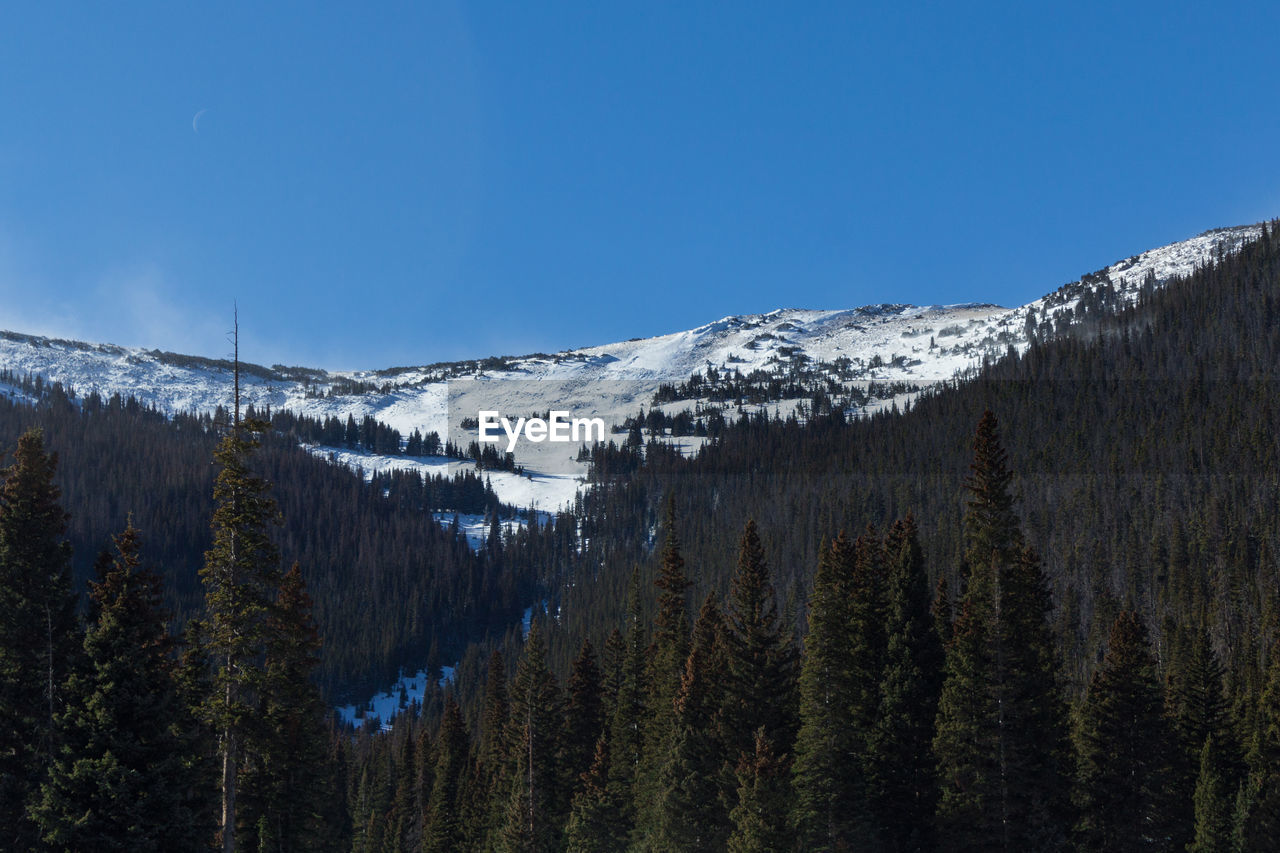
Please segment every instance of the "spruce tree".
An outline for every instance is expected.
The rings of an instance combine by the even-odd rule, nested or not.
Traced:
[[[509,700],[506,681],[506,662],[500,651],[494,650],[487,663],[484,702],[477,745],[476,776],[477,809],[483,813],[482,826],[477,828],[477,834],[488,840],[490,847],[494,846],[505,818],[506,796],[510,789],[505,783],[509,781],[509,753],[506,743],[506,731],[509,714]]]
[[[534,618],[524,652],[517,669],[510,694],[510,712],[506,740],[512,749],[510,791],[502,837],[502,849],[510,852],[547,850],[558,846],[565,816],[561,771],[558,763],[561,714],[559,689],[554,676],[547,667],[545,640],[542,633],[542,618]]]
[[[1057,681],[1057,656],[1049,626],[1050,596],[1038,559],[1023,543],[1009,488],[1012,479],[994,417],[988,410],[980,422],[975,439],[964,525],[968,579],[946,654],[945,678],[940,700],[933,748],[938,759],[941,794],[938,810],[942,843],[953,849],[1060,849],[1065,845],[1070,824],[1066,709]]]
[[[23,850],[35,846],[36,827],[24,814],[27,803],[42,780],[43,772],[56,753],[56,717],[62,705],[64,683],[73,666],[79,643],[75,596],[71,591],[70,546],[63,540],[68,517],[59,504],[60,492],[53,480],[58,458],[45,452],[42,431],[30,430],[19,438],[13,464],[0,471],[0,612],[5,615],[0,621],[0,834],[0,846]]]
[[[1169,757],[1174,743],[1164,715],[1163,702],[1145,627],[1135,611],[1122,611],[1112,626],[1108,650],[1101,668],[1094,674],[1080,715],[1077,739],[1079,758],[1077,797],[1080,805],[1079,838],[1086,849],[1104,851],[1165,850],[1169,835]]]
[[[928,580],[914,519],[909,515],[891,528],[886,547],[888,566],[887,591],[887,662],[881,687],[881,706],[871,740],[869,760],[871,799],[880,836],[886,848],[898,852],[932,847],[932,822],[937,800],[936,764],[931,745],[942,679],[942,648],[931,611]]]
[[[1232,842],[1233,818],[1233,798],[1231,788],[1223,773],[1223,756],[1214,753],[1217,748],[1212,736],[1208,736],[1202,748],[1198,774],[1193,797],[1194,819],[1194,836],[1185,849],[1190,853],[1212,853],[1229,850]]]
[[[445,853],[464,848],[465,828],[462,824],[460,794],[463,788],[469,754],[469,741],[459,706],[451,694],[446,700],[444,712],[436,740],[434,769],[430,793],[427,799],[423,849],[429,853]]]
[[[589,640],[584,640],[578,655],[573,661],[568,683],[560,761],[565,777],[564,784],[567,796],[571,797],[581,783],[581,776],[589,771],[594,757],[597,742],[604,731],[604,709],[602,699],[602,678],[593,647]]]
[[[726,771],[724,756],[727,750],[724,711],[726,704],[725,685],[728,669],[724,621],[713,593],[705,599],[695,622],[690,651],[675,704],[676,718],[676,736],[670,759],[662,770],[657,844],[663,848],[680,850],[723,849],[730,831],[729,814],[736,788],[736,779]]]
[[[851,846],[866,834],[868,818],[858,732],[853,717],[859,687],[855,679],[854,644],[851,638],[852,625],[853,547],[842,531],[833,544],[822,543],[814,581],[799,679],[799,727],[792,770],[795,795],[792,822],[802,848],[819,851]]]
[[[1235,819],[1239,849],[1247,851],[1269,850],[1280,833],[1280,630],[1273,639],[1248,757],[1249,775],[1240,793]]]
[[[296,562],[282,579],[267,621],[266,655],[260,695],[261,723],[254,739],[246,792],[252,794],[248,826],[265,826],[270,835],[258,839],[259,851],[320,850],[333,834],[325,813],[333,778],[326,718],[328,712],[319,690],[310,677],[318,663],[321,641],[311,611],[313,605]]]
[[[570,853],[590,853],[625,849],[628,835],[626,828],[618,818],[622,805],[610,789],[609,778],[610,761],[607,735],[603,733],[597,741],[590,770],[582,776],[581,785],[573,800],[569,819],[566,828],[566,850]]]
[[[646,676],[646,715],[643,727],[643,757],[636,772],[637,831],[642,839],[655,835],[660,819],[657,813],[660,790],[660,776],[663,765],[669,760],[676,735],[675,702],[689,651],[689,622],[686,595],[691,584],[685,573],[680,541],[675,525],[674,497],[668,497],[665,518],[666,539],[662,552],[659,574],[654,583],[658,590],[657,610],[654,620],[653,645],[649,655]]]
[[[267,481],[251,472],[249,463],[260,443],[257,437],[268,428],[264,422],[239,420],[238,399],[235,420],[214,455],[221,466],[214,488],[213,543],[201,572],[205,588],[207,638],[203,641],[214,667],[212,689],[203,710],[218,734],[221,765],[222,810],[220,822],[223,852],[235,851],[240,774],[246,752],[256,733],[265,672],[264,659],[270,635],[269,619],[280,578],[278,552],[269,531],[279,521],[279,513]]]
[[[610,762],[608,778],[609,794],[618,809],[615,819],[626,834],[630,835],[634,829],[636,812],[635,791],[637,773],[643,754],[643,729],[645,714],[647,644],[639,590],[639,567],[633,567],[628,593],[627,629],[621,651],[622,657],[615,668],[616,686],[612,717],[609,723],[608,745]]]
[[[1172,668],[1166,691],[1166,704],[1178,747],[1171,759],[1172,795],[1176,802],[1190,803],[1205,772],[1201,768],[1205,743],[1213,739],[1214,747],[1209,757],[1217,763],[1210,774],[1216,783],[1234,792],[1240,780],[1241,759],[1223,686],[1224,672],[1213,651],[1208,631],[1198,630],[1192,637],[1189,653]],[[1197,832],[1192,816],[1186,809],[1174,809],[1173,844],[1178,847],[1187,846]]]
[[[780,623],[775,595],[754,520],[748,520],[742,535],[737,570],[733,578],[724,620],[728,669],[725,721],[729,767],[736,767],[739,756],[754,754],[754,731],[764,726],[766,737],[777,755],[787,755],[793,747],[796,722],[794,698],[797,657],[795,649]]]
[[[752,754],[743,754],[737,769],[738,788],[737,803],[731,815],[733,830],[728,840],[727,849],[731,853],[771,853],[791,847],[792,838],[786,817],[789,803],[787,762],[776,755],[762,727],[755,731]]]
[[[159,575],[140,566],[138,531],[131,524],[114,539],[115,558],[99,565],[99,578],[89,586],[92,616],[84,638],[85,670],[72,676],[67,686],[68,704],[58,717],[60,748],[32,811],[45,843],[56,849],[80,850],[155,851],[193,849],[203,843],[196,817],[200,803],[192,801],[196,790],[190,767],[191,749],[189,712],[178,693],[165,612],[161,609],[162,583]]]

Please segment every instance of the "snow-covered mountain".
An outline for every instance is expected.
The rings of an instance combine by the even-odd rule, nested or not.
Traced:
[[[800,368],[847,383],[921,383],[950,378],[984,358],[1027,345],[1028,317],[1038,327],[1069,315],[1089,291],[1104,287],[1129,300],[1149,277],[1160,283],[1189,272],[1221,253],[1230,253],[1260,233],[1260,225],[1215,230],[1123,260],[1026,305],[1012,309],[984,303],[925,306],[882,304],[844,310],[781,309],[764,314],[727,317],[687,331],[561,352],[384,370],[337,372],[299,368],[242,366],[242,395],[245,402],[320,418],[370,415],[407,435],[415,429],[458,438],[467,434],[463,421],[488,408],[517,417],[559,408],[605,420],[611,427],[650,404],[659,385],[701,376],[750,375],[754,370],[782,375]],[[129,395],[166,412],[207,411],[229,404],[232,366],[224,361],[107,344],[95,344],[0,332],[0,366],[18,376],[37,375],[73,388],[77,394]],[[523,442],[515,454],[529,475],[492,473],[494,487],[505,501],[552,510],[573,497],[584,471],[573,446]],[[390,466],[435,469],[448,463],[440,458],[382,457],[327,448],[314,449],[367,472]],[[705,403],[693,397],[663,408],[675,410]]]

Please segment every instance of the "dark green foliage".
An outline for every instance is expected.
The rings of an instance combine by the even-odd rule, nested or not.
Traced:
[[[676,737],[675,703],[689,652],[689,622],[686,595],[691,583],[686,575],[677,531],[673,497],[667,500],[665,518],[666,539],[662,551],[659,572],[653,585],[658,589],[652,648],[648,658],[646,676],[646,716],[643,727],[643,757],[638,767],[636,781],[637,829],[642,838],[656,834],[660,821],[658,814],[662,767],[670,758]]]
[[[808,626],[798,684],[800,729],[796,738],[793,786],[795,794],[792,822],[803,849],[819,851],[851,845],[867,828],[868,812],[861,754],[861,731],[854,722],[854,710],[859,692],[855,674],[855,642],[852,635],[852,617],[854,569],[853,546],[842,531],[831,546],[822,548],[809,606]]]
[[[789,803],[788,790],[788,763],[776,755],[762,727],[755,734],[752,754],[743,754],[737,769],[738,789],[737,804],[731,815],[733,830],[728,840],[727,849],[732,853],[769,853],[790,848],[792,840],[786,818]]]
[[[725,687],[728,672],[727,649],[723,619],[714,596],[708,594],[695,621],[690,651],[675,704],[676,736],[670,758],[662,768],[657,843],[671,849],[690,850],[723,848],[729,832],[729,808],[737,781],[726,772]]]
[[[622,656],[613,668],[615,681],[612,713],[608,733],[609,766],[608,781],[609,795],[619,806],[614,819],[628,836],[634,827],[636,807],[635,790],[637,774],[643,755],[643,729],[645,720],[646,672],[646,649],[644,621],[642,617],[638,567],[634,567],[629,585],[627,627],[624,644],[618,651]]]
[[[1064,704],[1057,681],[1059,666],[1049,622],[1052,600],[1037,556],[1023,545],[1008,489],[1011,478],[994,416],[988,411],[980,421],[974,444],[965,527],[969,578],[946,652],[945,680],[939,702],[934,747],[938,759],[941,791],[938,811],[942,844],[951,849],[1053,850],[1064,847],[1069,826],[1069,758]]]
[[[448,853],[462,848],[466,830],[462,820],[463,804],[461,800],[469,752],[469,738],[457,703],[451,695],[447,700],[434,751],[435,760],[430,793],[426,803],[426,820],[423,849],[429,853]]]
[[[238,795],[243,760],[257,744],[259,709],[264,687],[266,649],[271,636],[269,618],[280,578],[278,550],[270,538],[270,529],[280,518],[267,481],[251,472],[248,461],[259,445],[255,435],[265,429],[265,423],[236,421],[214,455],[221,467],[214,488],[213,542],[201,574],[206,586],[205,648],[213,665],[212,689],[202,711],[219,736],[222,802],[221,829],[225,851],[234,851],[238,818]]]
[[[140,567],[138,531],[131,525],[115,539],[116,557],[102,565],[102,573],[90,592],[92,618],[84,637],[85,670],[72,676],[66,687],[68,703],[58,717],[60,748],[32,811],[44,841],[53,849],[82,850],[163,851],[192,849],[200,845],[198,786],[190,768],[193,747],[189,711],[178,694],[158,574]]]
[[[942,679],[943,653],[931,610],[928,580],[914,519],[909,515],[891,528],[886,546],[888,566],[887,593],[887,661],[881,686],[881,704],[871,738],[869,759],[870,795],[880,835],[886,848],[898,852],[932,847],[932,822],[937,799],[936,764],[931,744]]]
[[[1194,837],[1186,848],[1189,853],[1213,853],[1230,850],[1233,826],[1233,799],[1228,781],[1223,775],[1224,757],[1216,753],[1217,748],[1211,735],[1203,744],[1193,799],[1194,807]]]
[[[42,432],[32,429],[19,438],[13,464],[0,471],[0,646],[0,846],[22,849],[34,846],[35,826],[24,816],[25,807],[57,751],[55,719],[64,699],[64,685],[78,648],[77,623],[70,578],[70,548],[63,539],[68,517],[59,503],[60,490],[54,483],[57,456],[45,452]]]
[[[1248,754],[1249,775],[1240,795],[1236,811],[1237,835],[1241,849],[1249,851],[1267,851],[1280,834],[1280,641],[1280,631],[1274,637],[1264,685],[1257,712],[1256,727]]]
[[[774,590],[754,522],[748,520],[741,538],[736,575],[733,579],[724,617],[728,672],[725,723],[727,759],[735,767],[738,756],[754,754],[754,731],[763,727],[772,749],[779,754],[789,754],[793,745],[796,722],[794,686],[797,660],[796,649],[780,623]]]
[[[1208,757],[1216,764],[1208,772],[1213,784],[1234,792],[1241,780],[1241,758],[1228,705],[1223,691],[1224,673],[1212,648],[1208,631],[1201,630],[1194,633],[1190,650],[1169,674],[1166,692],[1166,709],[1171,719],[1178,748],[1171,757],[1172,796],[1183,802],[1190,802],[1206,773],[1202,765],[1205,743],[1211,739],[1215,746]],[[1186,847],[1198,833],[1189,810],[1175,810],[1172,816],[1174,823],[1171,829],[1175,847]]]
[[[1079,759],[1077,796],[1080,808],[1078,830],[1081,842],[1088,850],[1113,851],[1162,850],[1167,846],[1171,805],[1168,801],[1169,761],[1174,741],[1164,718],[1162,697],[1144,624],[1135,612],[1123,610],[1113,624],[1107,656],[1092,681],[1081,712],[1077,736]]]
[[[573,663],[567,687],[564,727],[561,737],[561,752],[560,761],[565,777],[565,788],[570,799],[581,784],[581,776],[589,771],[593,760],[597,743],[604,732],[605,722],[602,694],[602,677],[590,640],[585,640]]]
[[[330,850],[335,830],[326,811],[332,800],[333,771],[326,720],[327,711],[311,675],[319,661],[321,641],[311,614],[311,601],[297,563],[282,578],[268,618],[264,671],[260,698],[261,718],[253,739],[246,789],[246,826],[265,827],[269,835],[258,838],[258,851]]]
[[[938,762],[940,797],[938,812],[938,831],[942,849],[961,851],[999,848],[1003,834],[997,810],[1001,794],[1000,781],[998,709],[989,686],[992,680],[991,639],[989,608],[986,595],[970,594],[962,600],[946,651],[943,687],[940,696],[933,746]],[[977,593],[972,582],[969,593]]]
[[[560,733],[562,725],[560,692],[555,679],[546,666],[546,647],[540,618],[535,617],[511,688],[509,720],[505,739],[511,750],[511,770],[509,796],[501,840],[501,849],[509,851],[541,851],[557,847],[567,813],[558,758]]]
[[[571,812],[566,829],[566,850],[572,853],[590,853],[625,849],[627,836],[626,825],[617,818],[623,804],[611,791],[609,783],[610,760],[607,737],[602,735],[597,742],[592,764],[582,780],[582,786],[573,799]]]

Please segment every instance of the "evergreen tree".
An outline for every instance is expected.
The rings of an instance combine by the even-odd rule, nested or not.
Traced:
[[[971,582],[952,626],[952,637],[946,649],[943,686],[940,694],[933,746],[938,762],[940,797],[937,813],[940,848],[955,851],[1003,849],[1004,828],[999,817],[1000,783],[998,710],[990,687],[992,676],[990,621],[987,598],[977,586],[983,576]]]
[[[855,540],[853,548],[853,565],[850,590],[849,639],[851,646],[850,663],[852,667],[852,721],[857,737],[857,759],[865,773],[869,737],[878,717],[881,702],[880,685],[885,670],[887,639],[886,632],[885,565],[883,544],[874,528],[869,525],[864,533]]]
[[[1227,781],[1222,774],[1223,757],[1215,754],[1216,746],[1210,735],[1202,747],[1198,776],[1193,797],[1194,813],[1194,837],[1186,848],[1189,853],[1213,853],[1230,850],[1232,839],[1232,795]]]
[[[63,685],[73,666],[79,639],[70,575],[70,547],[63,539],[68,517],[59,504],[60,492],[53,480],[58,458],[45,452],[42,431],[32,429],[20,436],[12,465],[0,471],[0,612],[5,615],[0,621],[0,834],[0,845],[22,850],[35,846],[36,827],[23,814],[27,803],[42,780],[43,771],[56,754],[55,719],[63,700]]]
[[[610,761],[607,735],[602,734],[597,741],[591,767],[582,777],[580,789],[574,797],[566,831],[566,850],[570,853],[592,853],[626,849],[627,830],[618,817],[623,805],[610,789],[609,778]]]
[[[1208,631],[1196,631],[1188,655],[1175,666],[1168,679],[1166,702],[1178,748],[1171,759],[1172,796],[1176,802],[1190,803],[1206,773],[1201,767],[1205,743],[1212,738],[1214,747],[1209,757],[1219,763],[1209,772],[1214,784],[1233,791],[1237,788],[1241,761],[1223,685],[1224,673],[1213,651]],[[1198,833],[1191,815],[1184,809],[1175,809],[1172,814],[1173,845],[1180,848],[1189,844]]]
[[[560,762],[565,774],[565,789],[571,798],[581,782],[581,776],[590,770],[598,740],[603,733],[605,720],[602,698],[602,678],[590,640],[584,640],[578,655],[573,661],[567,689],[568,694],[562,735]]]
[[[1066,710],[1058,685],[1056,649],[1047,623],[1052,601],[1037,557],[1023,545],[1009,490],[1011,479],[994,416],[988,410],[980,422],[974,442],[974,460],[966,487],[969,497],[964,521],[968,580],[946,652],[945,677],[940,699],[933,749],[938,759],[941,793],[938,812],[943,843],[952,849],[1058,850],[1065,845],[1069,821]]]
[[[658,593],[652,650],[648,658],[646,681],[648,695],[646,701],[647,711],[643,729],[644,749],[636,779],[637,828],[642,839],[655,835],[660,819],[658,814],[661,770],[670,757],[676,735],[675,702],[689,651],[689,621],[687,612],[686,593],[691,584],[685,573],[679,537],[675,527],[674,497],[669,497],[666,504],[665,526],[666,534],[658,577],[655,581]]]
[[[214,488],[213,543],[201,572],[206,591],[206,648],[214,665],[213,690],[203,708],[218,734],[221,763],[222,812],[220,821],[223,853],[232,853],[236,849],[237,805],[240,773],[246,750],[256,733],[264,672],[263,661],[270,634],[269,617],[280,578],[278,552],[268,533],[280,518],[268,482],[252,473],[248,464],[259,444],[257,436],[268,427],[264,422],[239,420],[238,409],[231,428],[214,454],[221,467]]]
[[[628,593],[627,631],[620,661],[616,667],[616,688],[612,717],[609,723],[609,794],[618,809],[615,819],[629,837],[634,828],[636,810],[635,793],[637,773],[643,753],[643,729],[645,714],[646,643],[639,588],[639,566],[633,568]]]
[[[1168,761],[1173,742],[1163,712],[1162,696],[1144,625],[1136,613],[1123,610],[1113,624],[1107,656],[1093,678],[1081,712],[1077,739],[1079,754],[1078,796],[1080,807],[1079,837],[1087,849],[1102,851],[1164,850],[1168,842]]]
[[[459,706],[453,696],[448,696],[436,741],[434,769],[430,794],[427,800],[424,850],[428,853],[447,853],[464,847],[464,827],[461,820],[460,794],[465,776],[469,751],[469,741]]]
[[[270,835],[258,839],[259,851],[321,850],[333,835],[325,811],[330,799],[333,774],[326,723],[327,708],[311,676],[319,660],[321,642],[311,611],[313,606],[297,563],[282,577],[275,602],[268,617],[265,667],[261,688],[262,719],[255,740],[246,793],[252,792],[248,826],[266,826]]]
[[[914,519],[909,515],[891,528],[887,544],[888,574],[887,663],[881,688],[881,710],[872,735],[869,761],[871,797],[882,841],[890,851],[924,850],[932,846],[931,826],[937,801],[936,766],[931,744],[942,679],[942,648],[931,611],[928,581]]]
[[[791,838],[786,817],[788,810],[787,762],[776,756],[762,726],[755,733],[752,755],[743,755],[736,770],[739,786],[736,806],[731,815],[733,831],[728,840],[727,848],[730,853],[771,853],[791,847]]]
[[[776,753],[784,755],[791,750],[794,739],[796,710],[793,706],[797,656],[793,645],[779,623],[776,598],[754,521],[749,519],[742,534],[737,571],[733,579],[725,615],[727,663],[727,705],[725,711],[725,727],[730,768],[736,766],[739,756],[754,754],[754,732],[761,727]]]
[[[998,629],[997,678],[1001,686],[1000,703],[1001,748],[1004,797],[1008,810],[1009,836],[1016,849],[1056,850],[1064,847],[1073,820],[1070,803],[1071,755],[1066,706],[1058,681],[1059,657],[1050,627],[1051,597],[1038,556],[1028,547],[1023,547],[1013,563],[1006,567],[1000,582]]]
[[[546,647],[542,632],[542,619],[534,618],[525,649],[512,684],[510,703],[511,708],[506,740],[512,746],[510,794],[502,836],[502,849],[509,851],[538,851],[552,849],[558,844],[565,817],[562,805],[561,772],[557,761],[561,720],[559,688],[546,663]]]
[[[502,783],[509,781],[509,757],[505,739],[509,709],[509,702],[506,681],[506,662],[500,651],[494,650],[488,660],[483,710],[477,747],[476,771],[476,788],[480,804],[476,805],[483,815],[483,826],[476,828],[478,835],[489,840],[489,847],[494,846],[505,816],[506,796],[510,789]]]
[[[161,577],[139,565],[139,532],[131,524],[114,539],[116,558],[100,566],[99,578],[90,588],[92,619],[84,637],[85,671],[72,676],[67,686],[68,703],[58,718],[61,746],[32,811],[45,842],[55,849],[79,850],[162,851],[197,848],[201,843],[189,767],[188,711],[177,692],[166,613],[161,609]]]
[[[684,850],[723,849],[730,830],[729,811],[737,780],[725,771],[726,734],[724,730],[725,686],[728,671],[726,641],[722,616],[713,594],[706,597],[695,622],[690,652],[675,705],[676,717],[676,736],[670,759],[662,770],[657,844],[667,849]]]
[[[1240,849],[1247,851],[1270,850],[1275,838],[1280,837],[1280,629],[1274,636],[1264,684],[1257,711],[1257,719],[1248,754],[1249,775],[1240,795],[1236,813],[1236,832]]]
[[[854,644],[852,640],[853,548],[842,531],[832,545],[823,542],[814,581],[799,681],[799,728],[792,771],[795,797],[792,821],[803,849],[818,851],[850,846],[866,834],[868,818],[857,730],[853,718],[859,686],[855,683]]]

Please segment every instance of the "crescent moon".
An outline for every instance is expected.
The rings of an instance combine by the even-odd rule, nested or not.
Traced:
[[[198,133],[198,122],[200,118],[207,110],[207,108],[198,111],[194,116],[192,122],[193,131]]]

